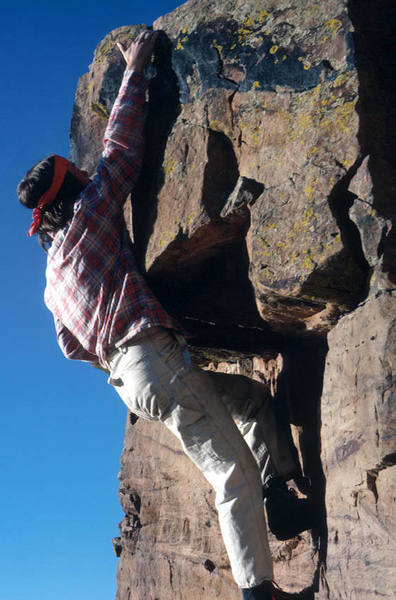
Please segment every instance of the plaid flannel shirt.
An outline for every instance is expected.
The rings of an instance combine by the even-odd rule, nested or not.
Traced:
[[[59,345],[67,358],[97,363],[106,368],[108,355],[141,331],[152,326],[161,326],[180,330],[180,326],[166,313],[137,270],[132,247],[124,222],[122,209],[124,201],[138,178],[144,151],[143,131],[146,109],[145,94],[147,83],[140,74],[126,70],[118,96],[111,112],[104,139],[104,151],[94,178],[81,194],[75,204],[73,217],[64,229],[57,232],[48,253],[46,276],[47,282],[44,297],[45,303],[54,316]]]

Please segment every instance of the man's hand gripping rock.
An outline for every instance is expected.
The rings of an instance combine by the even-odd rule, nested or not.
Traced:
[[[137,37],[130,45],[127,50],[121,42],[117,42],[118,47],[125,60],[127,70],[134,70],[135,72],[142,73],[152,54],[154,49],[155,42],[158,36],[159,31],[145,30],[138,35]]]

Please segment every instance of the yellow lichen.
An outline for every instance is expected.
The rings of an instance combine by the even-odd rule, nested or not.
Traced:
[[[177,46],[176,44],[175,50],[183,50],[184,48],[183,44],[188,41],[188,36],[184,36],[181,38],[179,37],[177,41]]]
[[[278,45],[274,45],[270,48],[269,52],[272,54],[274,54],[278,51],[279,47]]]
[[[315,267],[315,263],[314,262],[309,254],[307,254],[302,265],[303,268],[307,270],[311,270]]]
[[[331,34],[334,36],[336,35],[342,26],[342,22],[340,20],[336,19],[329,19],[325,24],[326,29],[330,30]]]
[[[109,38],[110,39],[105,39],[102,44],[98,46],[95,58],[99,59],[101,55],[104,55],[108,53],[113,49],[115,44],[114,41]]]
[[[315,97],[320,93],[322,84],[319,83],[312,91],[313,98],[314,97]]]
[[[236,31],[238,44],[243,45],[247,44],[246,43],[246,38],[252,34],[252,30],[241,27],[239,27]]]
[[[348,73],[343,73],[345,74],[339,74],[336,78],[333,83],[333,88],[335,88],[343,86],[348,78]]]
[[[252,18],[247,16],[242,22],[244,26],[250,28],[254,26],[254,22]]]
[[[353,158],[346,158],[342,160],[341,163],[345,168],[347,171],[354,163],[355,162]]]
[[[350,130],[349,124],[352,117],[354,113],[355,108],[356,100],[352,101],[346,102],[341,106],[336,108],[335,113],[335,120],[336,124],[341,130],[345,132],[349,132]]]
[[[295,131],[298,136],[301,136],[312,124],[312,116],[309,114],[304,114],[304,113],[298,115],[295,120],[296,127]]]
[[[312,199],[315,193],[315,192],[314,188],[310,185],[308,185],[305,189],[304,191],[307,198],[310,200]],[[311,207],[311,213],[312,215],[313,210]]]
[[[268,11],[264,9],[260,11],[258,17],[258,22],[261,23],[263,22],[268,15]]]
[[[106,120],[108,120],[110,114],[108,109],[104,104],[97,102],[92,102],[91,105],[91,109],[100,117]]]
[[[169,159],[164,161],[163,165],[163,169],[166,180],[169,176],[170,178],[177,164],[177,160],[169,160]]]
[[[174,235],[171,231],[165,231],[161,233],[161,234],[159,242],[159,246],[162,248],[166,245],[173,239]]]
[[[211,44],[211,47],[216,48],[218,51],[220,56],[222,56],[223,45],[218,44],[216,39],[214,39]]]
[[[246,39],[254,34],[254,30],[257,26],[262,24],[264,20],[268,17],[268,12],[265,10],[261,10],[258,15],[254,20],[251,16],[246,16],[242,21],[240,27],[236,29],[235,34],[237,37],[237,43],[241,45],[245,45],[247,40]],[[260,36],[256,38],[258,42],[262,42],[262,38]],[[264,33],[264,35],[269,35],[270,32],[267,29]],[[231,50],[235,48],[234,43],[231,47]]]
[[[186,220],[187,226],[191,226],[191,225],[195,219],[196,219],[197,215],[196,213],[191,213],[187,218]]]
[[[113,40],[110,36],[105,38],[101,44],[96,49],[94,58],[95,62],[101,64],[103,56],[109,54],[116,46],[116,42],[126,42],[130,40],[131,34],[128,30],[128,32],[121,33],[115,37],[117,38]]]
[[[209,128],[212,130],[217,131],[221,131],[221,129],[219,121],[215,120],[212,120],[209,124]]]

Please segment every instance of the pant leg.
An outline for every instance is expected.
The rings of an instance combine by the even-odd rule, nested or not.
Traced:
[[[267,475],[273,472],[281,476],[286,480],[291,479],[294,474],[299,472],[298,456],[292,441],[290,428],[286,420],[282,420],[276,406],[276,402],[271,395],[268,387],[261,383],[241,375],[208,372],[216,389],[227,407],[250,448],[258,464],[264,480]]]
[[[143,416],[146,410],[149,418],[159,418],[179,438],[186,454],[191,458],[215,490],[219,522],[235,581],[242,588],[254,587],[263,581],[272,579],[273,574],[263,506],[260,474],[256,462],[227,409],[219,397],[207,373],[195,368],[186,369],[181,346],[164,331],[141,342],[139,348],[135,347],[130,352],[116,359],[111,374],[111,380],[121,382],[116,388],[131,410]]]
[[[249,588],[273,577],[272,566],[263,507],[261,479],[257,465],[249,449],[225,406],[221,402],[206,373],[193,368],[180,380],[181,398],[178,405],[164,421],[165,425],[179,438],[186,453],[203,473],[216,492],[216,507],[218,511],[220,526],[235,580],[240,587]]]

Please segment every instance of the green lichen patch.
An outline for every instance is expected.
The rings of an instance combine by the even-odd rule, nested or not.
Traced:
[[[99,102],[92,102],[91,104],[91,108],[98,116],[107,121],[110,115],[108,108],[103,104]]]
[[[95,51],[94,58],[94,63],[99,64],[103,62],[114,50],[118,50],[116,46],[117,42],[130,44],[129,43],[147,26],[143,25],[137,26],[126,26],[118,28],[107,35],[98,45]]]

